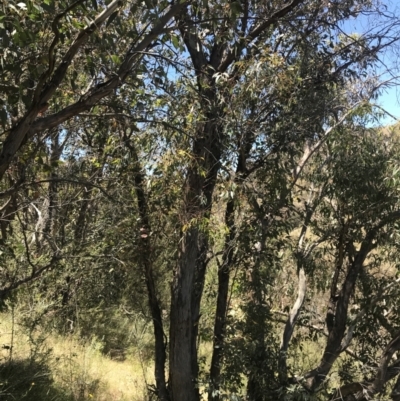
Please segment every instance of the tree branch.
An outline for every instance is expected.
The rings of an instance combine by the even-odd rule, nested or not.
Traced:
[[[2,178],[12,160],[24,141],[27,135],[32,137],[36,132],[47,130],[55,127],[72,117],[91,108],[101,99],[111,94],[126,78],[136,61],[141,57],[140,53],[148,47],[158,36],[163,31],[165,26],[173,17],[177,13],[182,9],[186,3],[179,3],[172,6],[163,16],[159,18],[157,23],[151,31],[134,47],[126,54],[125,58],[118,71],[111,79],[104,83],[98,85],[81,98],[78,102],[66,107],[59,112],[35,121],[42,105],[50,100],[52,96],[61,83],[75,55],[93,32],[116,10],[120,3],[120,0],[115,0],[102,11],[91,24],[80,32],[72,45],[63,58],[53,77],[41,94],[37,104],[33,104],[17,126],[11,129],[3,145],[2,151],[0,155],[0,179]]]
[[[277,22],[281,18],[285,16],[292,11],[299,5],[305,2],[305,0],[294,0],[289,4],[282,8],[273,14],[266,20],[262,22],[251,31],[250,31],[248,35],[238,43],[234,45],[232,51],[231,49],[222,60],[218,68],[218,72],[225,72],[234,60],[235,61],[242,52],[244,48],[257,38],[269,27]]]

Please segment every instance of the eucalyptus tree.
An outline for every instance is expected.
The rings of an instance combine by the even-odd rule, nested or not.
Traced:
[[[210,3],[205,7],[192,5],[177,15],[180,37],[177,45],[184,44],[189,54],[196,81],[193,90],[196,96],[191,104],[191,115],[197,114],[190,141],[190,158],[184,170],[186,179],[183,197],[182,229],[178,260],[173,283],[171,304],[169,369],[171,394],[173,399],[197,400],[199,396],[196,384],[198,373],[197,350],[198,319],[210,244],[208,232],[216,185],[225,163],[233,160],[236,178],[242,185],[248,175],[264,164],[267,158],[297,156],[306,140],[312,142],[328,133],[326,124],[340,124],[346,114],[346,106],[355,107],[357,102],[366,101],[376,88],[372,85],[357,98],[349,96],[342,103],[334,91],[349,81],[349,76],[366,71],[377,56],[378,47],[372,45],[377,38],[374,34],[363,37],[334,36],[331,27],[368,5],[356,3],[346,4],[293,1],[289,3],[235,3],[228,7]],[[235,234],[232,223],[235,210],[233,202],[227,209],[226,221],[229,228],[225,258],[220,269],[221,288],[216,323],[216,354],[221,352],[223,334],[223,318],[226,313],[227,283],[230,266],[231,241]],[[235,98],[241,96],[247,83],[246,74],[255,74],[253,84],[259,99],[253,98],[247,106],[245,98],[238,106],[243,114],[241,126],[235,118]],[[211,398],[219,398],[218,380],[221,358],[217,354],[214,358],[210,390]],[[264,219],[262,234],[260,238],[262,247],[268,236],[268,219]],[[225,16],[226,20],[220,24],[210,24],[211,13]],[[265,205],[264,217],[272,207],[273,214],[278,213],[271,205]],[[257,67],[266,75],[257,81]],[[280,197],[284,206],[287,193],[282,190]],[[298,156],[299,164],[295,169],[301,171],[302,156]],[[387,37],[386,46],[394,39]],[[326,117],[333,114],[333,121]]]
[[[396,135],[385,136],[370,128],[365,128],[357,118],[352,122],[348,121],[331,136],[306,170],[296,196],[305,201],[298,202],[294,209],[301,216],[298,240],[294,250],[298,276],[298,294],[285,326],[280,349],[280,367],[281,381],[289,384],[287,363],[289,344],[296,324],[300,321],[306,303],[308,309],[313,311],[306,325],[314,333],[324,335],[325,348],[315,368],[301,374],[292,372],[292,380],[312,393],[316,391],[324,380],[328,382],[332,369],[343,355],[352,360],[339,372],[346,380],[333,397],[337,399],[367,399],[383,392],[387,383],[398,376],[397,361],[393,356],[398,346],[398,316],[389,306],[398,301],[398,292],[396,276],[398,267],[397,254],[398,239],[397,230],[399,215],[396,165],[399,155],[398,139]],[[395,390],[391,399],[397,399]]]
[[[368,1],[243,1],[231,2],[112,2],[107,4],[79,1],[72,4],[53,2],[3,3],[0,36],[5,51],[1,60],[3,146],[0,157],[3,197],[9,197],[3,208],[2,240],[7,240],[21,205],[38,206],[21,195],[23,188],[34,188],[37,175],[28,164],[44,150],[50,162],[49,183],[70,179],[52,165],[62,165],[68,153],[63,146],[79,142],[71,167],[80,179],[74,182],[85,190],[75,207],[65,208],[57,215],[55,206],[62,193],[56,185],[45,187],[47,216],[37,227],[38,249],[50,249],[47,255],[49,262],[59,261],[66,249],[84,249],[92,239],[111,232],[98,230],[93,235],[90,209],[99,210],[99,191],[118,200],[120,195],[133,207],[115,212],[112,224],[131,227],[130,248],[125,239],[117,241],[130,257],[137,251],[135,262],[128,266],[133,270],[138,267],[145,282],[154,329],[156,392],[160,399],[195,401],[200,399],[198,340],[202,298],[207,270],[212,260],[219,264],[213,353],[208,383],[210,400],[220,399],[229,284],[233,267],[250,263],[254,274],[248,277],[249,317],[257,310],[264,310],[266,288],[261,273],[265,264],[272,265],[274,242],[286,228],[278,218],[290,202],[291,190],[307,162],[335,128],[343,123],[354,108],[370,100],[380,85],[372,79],[357,80],[357,76],[371,73],[380,51],[397,40],[396,22],[390,22],[362,36],[350,36],[339,30],[341,22],[364,11],[374,11],[375,4]],[[168,249],[169,266],[173,272],[169,321],[163,313],[162,280],[158,279],[163,247]],[[227,194],[224,216],[226,228],[222,250],[217,250],[213,239],[216,199],[221,192]],[[256,363],[246,365],[249,378],[249,398],[264,399],[255,373]],[[262,321],[249,339],[263,355],[269,332]],[[53,241],[56,231],[55,214],[64,229],[72,215],[77,221],[68,231],[69,241]],[[7,291],[42,274],[48,268],[46,264],[5,287]],[[162,241],[154,228],[164,225],[167,238]],[[250,217],[241,221],[239,212],[242,201]],[[251,259],[252,244],[259,243],[260,254]],[[158,210],[169,214],[170,221],[163,221]],[[347,89],[352,82],[358,91]],[[84,164],[83,174],[75,167]],[[169,325],[169,339],[166,334],[165,323]],[[28,264],[31,253],[26,246]]]
[[[103,99],[110,99],[118,87],[126,81],[130,85],[140,82],[136,76],[141,67],[142,52],[151,47],[160,34],[166,32],[173,16],[183,7],[184,3],[169,6],[166,1],[155,4],[139,5],[133,2],[112,2],[105,4],[96,1],[89,3],[84,1],[68,2],[45,2],[31,1],[25,2],[4,1],[1,6],[0,40],[4,50],[1,56],[1,123],[3,127],[0,176],[5,177],[9,185],[2,194],[3,198],[11,197],[2,210],[2,234],[5,239],[7,226],[14,217],[18,202],[17,188],[24,180],[24,166],[34,153],[35,143],[42,142],[50,135],[70,135],[80,120],[70,121],[81,112],[89,110]]]

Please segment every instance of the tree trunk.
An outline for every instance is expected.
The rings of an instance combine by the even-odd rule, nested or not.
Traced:
[[[198,250],[197,246],[199,234],[197,226],[189,229],[183,234],[181,242],[180,257],[172,288],[170,340],[170,382],[172,398],[175,401],[185,400],[190,401],[199,401],[199,395],[197,384],[196,368],[194,368],[193,360],[198,352],[192,347],[195,343],[194,333],[195,325],[200,316],[192,316],[192,295],[195,289],[195,280],[196,262],[198,255]]]
[[[225,336],[226,320],[228,305],[228,300],[230,273],[234,263],[234,243],[237,232],[235,221],[235,203],[239,185],[243,183],[248,174],[246,170],[246,164],[250,151],[253,137],[253,133],[249,131],[244,135],[243,142],[239,144],[238,161],[234,183],[236,184],[236,189],[233,196],[228,200],[225,212],[225,225],[228,232],[225,236],[223,249],[222,262],[218,269],[218,289],[214,328],[213,350],[210,371],[210,380],[209,401],[219,401],[220,379],[222,366]]]
[[[285,326],[285,327],[280,348],[279,365],[279,369],[280,379],[281,383],[286,383],[287,379],[287,353],[289,345],[295,326],[300,315],[301,310],[305,300],[307,283],[304,267],[300,265],[298,269],[298,293],[296,301],[291,310]]]
[[[151,232],[150,219],[147,200],[143,184],[144,178],[142,170],[136,150],[132,143],[126,141],[126,145],[130,149],[133,161],[133,171],[137,201],[139,212],[141,226],[139,232],[139,242],[140,246],[139,253],[146,284],[150,311],[152,317],[155,342],[155,375],[157,394],[160,401],[167,401],[170,399],[165,378],[166,350],[165,333],[164,333],[161,310],[158,299],[154,277],[154,273],[150,232]]]
[[[192,177],[189,182],[191,194],[185,197],[187,204],[196,205],[188,213],[193,219],[187,218],[188,227],[182,234],[178,264],[175,272],[172,290],[170,338],[170,384],[173,401],[185,400],[190,401],[199,401],[199,394],[197,382],[198,369],[197,354],[197,344],[198,324],[200,317],[200,305],[204,284],[208,243],[207,235],[205,231],[210,211],[212,191],[209,187],[210,196],[206,196],[206,207],[202,205],[200,196],[204,194],[204,187],[192,172]],[[204,220],[201,230],[198,225],[201,222],[197,219]],[[192,194],[196,192],[200,193],[196,197]],[[212,190],[215,184],[215,175]]]
[[[198,324],[200,317],[200,306],[204,283],[209,245],[208,236],[208,227],[212,204],[212,198],[215,185],[220,166],[222,132],[217,115],[209,113],[203,128],[199,130],[193,146],[191,163],[188,168],[187,181],[184,198],[183,222],[178,261],[173,279],[171,306],[170,345],[170,388],[173,401],[199,401],[199,394],[197,379],[198,373],[197,344]],[[210,91],[207,98],[212,99]],[[205,170],[206,174],[202,174]]]
[[[399,359],[389,367],[389,363],[392,358],[394,353],[400,349],[400,332],[397,332],[392,341],[388,345],[384,351],[378,367],[376,371],[375,379],[369,383],[350,383],[343,386],[337,390],[331,401],[337,401],[341,400],[348,401],[366,401],[374,399],[376,395],[382,392],[386,383],[395,377],[398,376],[397,380],[392,390],[391,397],[392,401],[400,401],[400,395],[399,389],[400,385],[400,378]]]
[[[313,391],[318,388],[320,384],[324,381],[333,364],[344,349],[342,349],[342,342],[346,328],[348,308],[351,294],[352,294],[359,274],[361,270],[366,257],[374,246],[372,243],[376,234],[376,230],[373,230],[368,233],[354,259],[350,265],[348,271],[337,300],[334,317],[332,320],[332,326],[329,333],[326,346],[322,358],[318,367],[305,375],[307,382],[307,387]]]
[[[325,349],[320,363],[318,367],[306,375],[308,387],[312,390],[315,390],[325,379],[333,364],[341,353],[341,344],[346,328],[347,314],[350,296],[353,291],[356,281],[364,259],[358,256],[353,264],[349,267],[349,271],[340,293],[337,303],[336,312],[334,316],[333,323],[330,331]]]
[[[263,309],[264,299],[260,277],[259,266],[255,266],[251,273],[252,295],[251,293],[253,311],[251,316],[248,316],[248,320],[252,320],[251,324],[254,332],[253,336],[254,350],[252,353],[251,360],[252,365],[248,375],[247,392],[247,399],[250,401],[265,401],[264,373],[263,369],[268,356],[267,353],[265,341],[266,331],[265,318]]]
[[[225,237],[224,249],[222,258],[222,262],[218,270],[218,290],[214,329],[213,351],[210,372],[210,384],[209,401],[219,401],[220,377],[222,364],[223,350],[226,320],[226,316],[228,305],[229,281],[230,271],[232,264],[234,252],[233,242],[236,235],[234,213],[235,209],[234,204],[234,198],[230,198],[227,204],[225,215],[225,223],[229,232]]]

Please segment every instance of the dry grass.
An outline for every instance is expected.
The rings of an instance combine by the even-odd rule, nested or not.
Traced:
[[[33,358],[39,358],[42,364],[46,364],[54,381],[53,385],[65,396],[49,399],[80,401],[90,400],[105,401],[147,401],[146,389],[148,384],[153,384],[153,371],[152,362],[144,361],[139,352],[131,352],[124,361],[115,361],[101,354],[95,343],[85,344],[75,336],[71,335],[64,337],[56,335],[47,335],[43,337],[38,331],[30,339],[23,327],[12,321],[12,317],[7,314],[0,314],[0,346],[4,345],[0,352],[0,363],[4,364],[10,361],[26,361]],[[32,386],[35,385],[35,373],[32,372]],[[43,397],[41,401],[47,401]]]
[[[68,387],[73,390],[76,398],[91,399],[101,401],[134,400],[146,400],[146,384],[152,384],[152,365],[141,361],[140,355],[136,354],[130,355],[125,361],[114,361],[102,355],[93,345],[82,344],[73,337],[66,338],[52,337],[51,343],[53,358],[57,363],[52,366],[55,381],[62,387]]]

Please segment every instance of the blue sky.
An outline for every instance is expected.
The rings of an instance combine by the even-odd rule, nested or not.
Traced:
[[[400,88],[396,85],[392,85],[392,87],[384,89],[376,103],[383,107],[386,111],[398,119],[400,119]],[[384,20],[377,18],[377,15],[371,16],[362,15],[357,18],[346,22],[343,27],[344,31],[347,33],[357,33],[361,34],[382,24]],[[379,73],[383,73],[388,67],[393,75],[400,75],[400,71],[397,71],[399,63],[398,56],[396,53],[396,48],[388,51],[381,55],[383,63],[380,66]],[[400,20],[400,12],[398,0],[383,0],[382,3],[384,4],[383,8],[387,14]],[[385,124],[392,124],[396,121],[388,116],[382,121]],[[389,75],[383,75],[384,80],[389,79]]]

